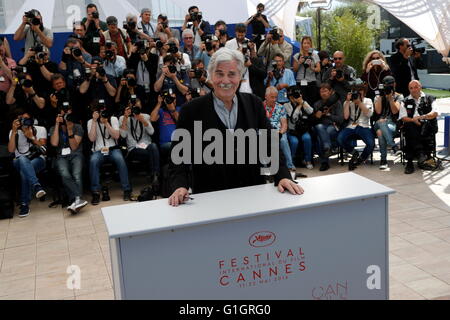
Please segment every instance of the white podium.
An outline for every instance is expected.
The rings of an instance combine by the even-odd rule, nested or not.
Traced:
[[[254,299],[271,300],[319,299],[323,300],[346,299],[388,299],[389,279],[388,264],[388,195],[395,192],[391,189],[353,173],[345,173],[301,180],[305,193],[302,197],[279,193],[273,185],[266,185],[195,195],[188,204],[175,208],[169,206],[167,199],[142,203],[104,208],[103,213],[109,234],[115,295],[116,299],[187,300],[250,300]]]

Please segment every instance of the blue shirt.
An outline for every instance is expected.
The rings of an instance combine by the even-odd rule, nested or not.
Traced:
[[[294,73],[289,69],[284,69],[283,76],[279,79],[272,78],[270,85],[275,87],[279,84],[287,84],[290,86],[294,86],[296,85],[296,81],[294,75]],[[284,104],[289,102],[289,100],[287,96],[287,88],[280,90],[279,89],[277,101]],[[268,78],[266,78],[264,83],[267,83]]]
[[[160,145],[171,142],[172,140],[172,135],[176,128],[176,123],[172,115],[168,112],[162,108],[158,111],[159,117],[158,121],[160,132],[159,137]],[[181,110],[181,107],[175,107],[178,112]]]

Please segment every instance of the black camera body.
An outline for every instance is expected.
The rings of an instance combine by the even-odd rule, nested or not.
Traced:
[[[30,161],[35,159],[43,155],[45,156],[47,153],[47,148],[44,146],[40,146],[32,145],[29,150],[29,155],[27,155],[27,157]]]
[[[82,52],[80,48],[71,48],[71,52],[73,56],[77,57],[81,57],[82,56]]]
[[[175,43],[171,42],[170,44],[169,42],[169,46],[168,53],[173,54],[179,53],[177,52],[179,51],[177,45]]]
[[[161,92],[161,97],[165,98],[164,99],[165,104],[168,105],[172,104],[175,100],[175,99],[176,98],[172,97],[173,91],[172,89],[168,89]]]
[[[190,20],[188,20],[192,22],[196,21],[200,22],[201,21],[203,17],[202,16],[202,12],[193,12],[191,13],[190,14]]]
[[[137,86],[137,82],[135,78],[133,78],[129,77],[128,79],[127,77],[127,85],[130,87],[135,87]]]
[[[356,90],[352,90],[351,95],[351,101],[353,101],[357,100],[361,98],[360,93]]]
[[[92,12],[92,18],[95,19],[99,19],[99,14],[96,10],[95,12]]]
[[[204,70],[202,69],[197,68],[192,70],[191,71],[195,74],[195,78],[197,79],[201,79],[204,75]]]
[[[269,35],[270,34],[272,35],[272,39],[275,41],[279,41],[281,37],[280,36],[278,29],[279,28],[273,28],[273,29],[269,31]]]
[[[388,95],[394,92],[394,87],[392,86],[386,86],[382,84],[380,84],[378,88],[379,95],[383,97],[384,96]]]
[[[101,66],[97,67],[97,70],[98,74],[102,77],[106,76],[106,70]]]
[[[163,48],[164,44],[161,40],[157,40],[156,43],[156,49],[161,50]]]
[[[25,12],[24,16],[28,19],[28,23],[31,25],[35,25],[36,26],[41,24],[41,20],[38,18],[36,16],[34,12],[35,11],[30,10],[32,11]]]
[[[336,69],[336,79],[339,79],[344,77],[344,71],[341,69]]]
[[[287,89],[287,94],[288,98],[293,97],[294,99],[298,99],[302,96],[302,92],[300,88],[297,86],[292,86]]]
[[[33,47],[29,50],[36,52],[34,53],[40,53],[44,51],[44,47],[41,45],[37,45]]]
[[[30,127],[34,126],[34,119],[32,118],[21,118],[20,121],[20,128],[25,127]]]
[[[177,73],[177,67],[174,65],[172,64],[168,66],[168,69],[170,73]]]
[[[18,84],[22,87],[25,88],[29,88],[33,87],[33,83],[32,80],[30,80],[24,77],[24,78],[19,79],[19,80]]]
[[[142,55],[146,53],[147,52],[148,42],[145,40],[139,40],[135,42],[135,46],[137,47],[138,51],[139,54]]]
[[[189,91],[192,98],[194,99],[200,97],[200,93],[201,89],[199,88],[191,88]]]

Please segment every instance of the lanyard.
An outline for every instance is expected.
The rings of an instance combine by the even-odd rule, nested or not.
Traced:
[[[61,129],[61,133],[63,140],[62,138],[63,142],[63,148],[67,148],[67,147],[71,145],[69,145],[68,134],[66,132]]]
[[[103,139],[104,147],[106,147],[106,140],[112,139],[111,138],[111,136],[107,137],[106,138],[106,133],[107,129],[105,125],[104,126],[104,130],[102,131],[100,124],[98,124],[99,128],[102,138]]]
[[[143,125],[141,122],[136,122],[136,128],[133,123],[134,122],[132,118],[130,118],[131,133],[133,138],[136,142],[136,143],[140,143],[139,142],[142,138],[144,130],[143,129]],[[137,137],[137,133],[138,123],[139,123],[140,131],[140,135],[138,139]]]
[[[267,103],[265,106],[267,114],[268,114],[270,120],[272,120],[272,118],[273,112],[274,112],[276,108],[276,103],[275,105],[270,112],[270,114],[267,110]]]
[[[354,115],[356,112],[355,108],[359,109],[358,110],[356,119],[351,118],[350,120],[354,123],[356,123],[360,117],[362,112],[362,110],[358,107],[356,107],[356,104],[353,109],[354,111],[353,110]]]

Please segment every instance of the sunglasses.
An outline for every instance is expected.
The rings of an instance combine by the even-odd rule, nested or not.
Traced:
[[[342,60],[344,59],[340,57],[336,57],[336,58],[333,59],[335,60]]]
[[[193,37],[185,37],[183,38],[188,40],[189,39],[193,39]]]
[[[379,60],[382,58],[380,57],[372,57],[372,60]]]

